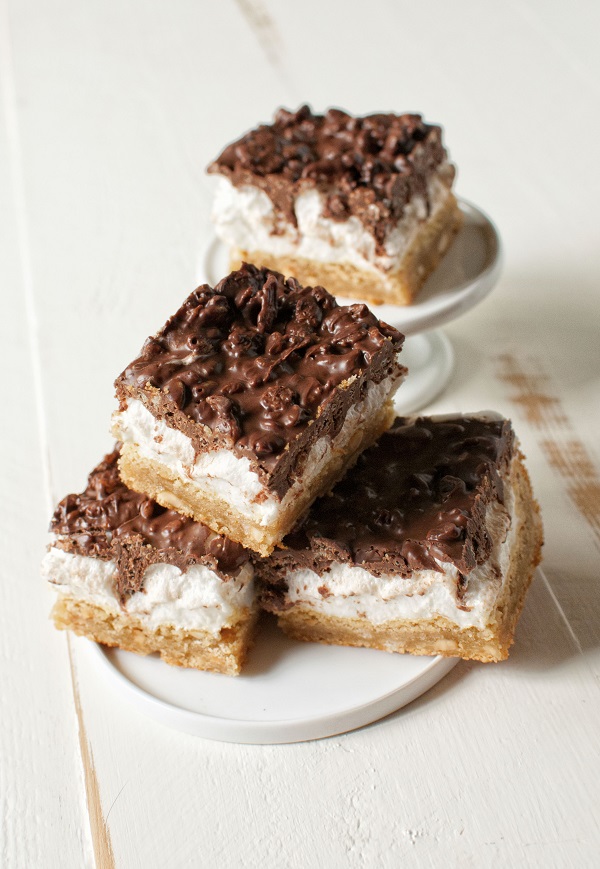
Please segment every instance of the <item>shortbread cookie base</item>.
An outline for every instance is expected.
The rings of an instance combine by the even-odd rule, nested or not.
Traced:
[[[412,303],[418,291],[431,273],[439,264],[463,222],[463,215],[454,196],[450,194],[444,204],[430,218],[424,222],[394,270],[387,272],[377,269],[366,270],[344,262],[324,262],[285,255],[278,256],[264,251],[233,250],[231,256],[231,269],[238,269],[243,261],[271,269],[296,278],[304,285],[321,286],[336,295],[364,300],[377,304],[388,304],[407,305]]]
[[[393,402],[387,401],[373,417],[356,431],[350,443],[342,453],[333,449],[331,458],[320,475],[316,476],[307,487],[301,489],[296,497],[283,506],[277,521],[265,527],[236,511],[231,504],[178,475],[162,463],[144,456],[135,444],[127,443],[122,446],[119,469],[122,480],[129,488],[146,494],[163,506],[177,511],[207,525],[214,531],[225,536],[266,557],[291,529],[302,514],[317,497],[328,492],[331,488],[357,460],[359,455],[389,428],[394,418]]]
[[[510,560],[505,583],[487,625],[483,629],[472,627],[461,628],[446,617],[436,616],[427,620],[412,621],[407,619],[393,620],[376,626],[365,619],[341,618],[323,614],[307,606],[297,605],[287,611],[278,614],[278,625],[290,636],[298,640],[340,645],[371,647],[386,651],[422,655],[439,655],[491,662],[507,659],[514,637],[514,633],[535,568],[540,561],[543,535],[539,506],[534,500],[527,472],[520,457],[515,459],[514,495],[515,500],[513,521],[519,522],[516,541]]]
[[[168,664],[182,667],[213,671],[228,675],[238,675],[251,642],[257,613],[249,610],[233,625],[223,628],[217,636],[209,632],[181,630],[169,625],[162,625],[153,630],[144,625],[139,617],[118,612],[75,597],[60,595],[53,608],[52,617],[56,628],[70,631],[99,643],[144,655],[156,653]]]

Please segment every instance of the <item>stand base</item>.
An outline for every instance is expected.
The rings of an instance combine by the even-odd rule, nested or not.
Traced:
[[[436,330],[407,337],[401,355],[401,362],[410,370],[407,378],[398,391],[394,402],[397,413],[401,415],[410,414],[425,407],[444,391],[452,375],[454,367],[454,353],[451,343],[442,331]]]

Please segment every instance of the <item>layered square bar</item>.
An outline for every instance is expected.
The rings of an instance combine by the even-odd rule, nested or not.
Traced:
[[[212,213],[217,234],[231,248],[232,268],[244,260],[295,276],[305,284],[321,284],[334,294],[379,302],[408,305],[448,248],[463,219],[452,188],[455,171],[443,146],[441,127],[425,123],[419,114],[376,114],[357,118],[335,108],[316,116],[307,105],[295,112],[279,109],[272,124],[259,126],[228,146],[207,170],[221,177]]]
[[[118,450],[113,451],[92,471],[84,493],[69,495],[58,504],[51,523],[52,540],[41,568],[59,595],[52,612],[55,625],[101,643],[144,654],[157,652],[167,663],[233,675],[239,672],[249,644],[257,614],[253,566],[250,553],[239,545],[216,534],[206,526],[182,516],[123,486],[117,470]]]
[[[489,413],[461,417],[397,419],[392,428],[361,456],[353,472],[313,506],[306,520],[260,568],[263,607],[277,614],[281,627],[296,639],[429,655],[457,656],[484,661],[496,661],[506,658],[534,569],[540,559],[542,528],[538,509],[510,422]]]
[[[363,304],[341,307],[323,288],[304,288],[294,279],[246,264],[212,289],[207,284],[195,290],[156,336],[147,340],[140,354],[116,381],[119,410],[113,415],[115,437],[123,443],[119,467],[125,484],[262,554],[267,556],[317,496],[327,491],[393,420],[392,397],[406,372],[397,359],[404,339],[396,330],[380,322]]]

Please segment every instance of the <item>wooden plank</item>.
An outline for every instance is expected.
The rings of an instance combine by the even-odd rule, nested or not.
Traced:
[[[0,860],[3,867],[48,866],[81,867],[89,864],[91,857],[81,762],[77,748],[77,720],[73,709],[66,638],[57,634],[47,619],[52,597],[41,585],[38,566],[44,551],[50,501],[44,488],[47,481],[36,347],[36,325],[31,296],[28,231],[22,185],[19,137],[11,63],[11,48],[5,4],[0,3],[0,188],[4,191],[0,203],[0,281],[4,311],[0,321],[1,366],[8,392],[0,430],[0,447],[3,457],[2,549],[2,606],[0,610],[0,707],[2,714],[0,733]]]
[[[495,214],[507,244],[506,270],[499,288],[485,304],[448,328],[458,354],[456,377],[435,410],[472,410],[490,406],[514,416],[546,518],[546,580],[535,579],[509,663],[496,666],[460,665],[443,683],[405,711],[352,735],[304,745],[272,747],[234,746],[195,740],[148,721],[118,699],[75,640],[73,646],[79,706],[72,701],[66,644],[43,624],[49,597],[36,589],[19,597],[20,615],[34,611],[47,649],[40,688],[27,651],[11,662],[10,703],[52,702],[48,743],[59,747],[41,786],[34,787],[37,740],[48,725],[29,715],[22,740],[14,718],[9,745],[30,748],[30,755],[11,760],[4,825],[11,836],[43,817],[42,831],[26,843],[25,865],[43,865],[41,846],[63,848],[78,866],[90,858],[82,836],[85,796],[77,743],[79,717],[97,865],[136,866],[396,866],[410,861],[423,865],[589,865],[600,841],[594,806],[600,775],[595,733],[600,708],[596,560],[591,533],[510,382],[502,375],[501,356],[511,353],[522,367],[530,356],[540,360],[576,438],[596,461],[592,437],[600,421],[590,399],[598,383],[588,366],[593,346],[599,256],[590,243],[597,171],[593,140],[577,139],[579,158],[563,165],[584,107],[590,102],[598,78],[581,76],[570,55],[586,42],[584,24],[570,21],[571,50],[562,56],[540,25],[541,3],[517,29],[511,7],[486,8],[466,2],[435,8],[435,27],[429,4],[371,2],[368,14],[348,14],[348,4],[277,4],[247,0],[230,3],[22,1],[11,6],[19,128],[22,136],[23,199],[29,233],[32,298],[39,327],[42,384],[53,499],[77,487],[111,440],[106,432],[113,402],[112,381],[149,332],[161,323],[193,286],[198,253],[208,234],[211,186],[202,169],[226,141],[270,114],[276,105],[310,99],[319,108],[335,101],[359,111],[409,105],[445,122],[452,151],[461,167],[459,189]],[[27,510],[42,468],[19,463],[7,482],[19,510]],[[39,518],[27,576],[36,576],[46,510],[36,501]],[[9,567],[22,570],[23,531],[16,519],[8,529],[20,545]],[[17,773],[35,792],[31,811],[17,789]],[[14,650],[19,636],[9,624],[1,641]],[[545,26],[560,42],[554,11]],[[9,329],[5,346],[16,353],[20,346]],[[577,305],[565,306],[576,277]],[[31,412],[27,394],[18,394],[24,412]],[[67,794],[60,809],[48,795]],[[545,143],[540,150],[523,147],[523,141]]]

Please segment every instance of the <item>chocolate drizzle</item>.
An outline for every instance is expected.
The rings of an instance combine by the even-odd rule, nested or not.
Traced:
[[[205,564],[225,581],[235,575],[250,558],[250,553],[240,545],[214,533],[208,527],[161,506],[145,496],[129,490],[120,480],[117,467],[119,452],[116,448],[89,475],[88,484],[83,493],[67,495],[58,505],[51,521],[50,530],[61,538],[53,544],[67,551],[104,560],[114,560],[117,564],[115,591],[122,604],[131,595],[142,588],[144,573],[150,565],[158,562],[173,564],[183,571],[193,564]]]
[[[333,296],[321,287],[303,287],[293,278],[286,280],[280,274],[247,264],[221,281],[214,289],[205,284],[195,290],[156,336],[147,340],[140,354],[115,382],[122,410],[130,397],[141,399],[153,414],[190,437],[197,452],[224,447],[248,459],[270,488],[281,496],[290,486],[302,455],[323,434],[334,437],[342,427],[348,408],[362,398],[369,382],[379,382],[391,374],[398,378],[404,373],[396,358],[404,339],[398,331],[378,320],[364,304],[340,307]]]
[[[418,114],[375,114],[364,117],[354,117],[339,109],[330,109],[323,115],[314,115],[306,104],[294,113],[280,108],[271,125],[261,125],[226,147],[219,157],[208,167],[208,172],[224,175],[235,187],[252,186],[262,189],[272,201],[276,212],[283,221],[296,225],[294,199],[305,189],[316,188],[325,195],[325,216],[342,222],[354,214],[372,234],[381,254],[388,231],[397,224],[411,198],[417,194],[427,198],[427,181],[444,162],[443,178],[449,188],[452,183],[455,169],[447,163],[440,126],[426,124]]]
[[[509,421],[474,416],[439,420],[424,418],[413,420],[399,418],[374,446],[361,455],[355,468],[334,489],[332,493],[316,502],[302,525],[284,540],[284,549],[275,551],[260,568],[268,587],[265,598],[269,609],[284,605],[286,571],[308,567],[322,576],[334,561],[363,567],[374,575],[409,576],[415,569],[439,570],[438,561],[453,563],[459,569],[464,586],[469,572],[489,556],[491,541],[486,530],[486,507],[493,499],[503,503],[503,477],[507,472],[513,449],[513,432]]]

